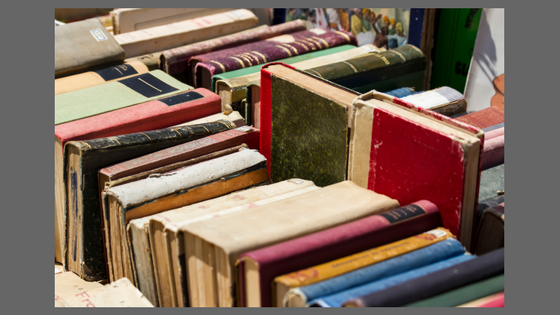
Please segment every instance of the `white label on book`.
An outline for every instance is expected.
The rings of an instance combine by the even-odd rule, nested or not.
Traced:
[[[102,32],[100,28],[95,28],[97,29],[90,30],[90,31],[93,36],[98,42],[101,41],[107,40],[107,38],[103,32]]]
[[[420,107],[427,109],[433,108],[433,107],[449,103],[449,100],[438,93],[431,91],[427,91],[427,92],[410,95],[405,97],[401,98],[402,100],[413,104]]]
[[[446,235],[446,232],[442,230],[438,229],[436,229],[426,232],[426,234],[430,234],[435,236],[437,238],[441,237]]]

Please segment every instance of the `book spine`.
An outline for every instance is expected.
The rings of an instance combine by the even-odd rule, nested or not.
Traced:
[[[494,137],[490,139],[487,138],[484,145],[482,156],[482,160],[481,171],[503,164],[504,164],[505,152],[505,137],[502,133],[502,135]],[[504,127],[496,130],[497,134],[500,130],[503,132]],[[486,136],[490,136],[490,131]]]
[[[393,258],[366,266],[362,268],[333,277],[317,283],[297,288],[292,290],[309,302],[318,298],[328,296],[366,284],[371,283],[410,271],[415,269],[420,268],[464,254],[466,249],[455,239],[447,239],[436,243]],[[443,235],[442,230],[435,235]]]
[[[474,301],[457,306],[458,307],[504,307],[504,293],[502,290],[502,292],[494,294],[491,295]]]

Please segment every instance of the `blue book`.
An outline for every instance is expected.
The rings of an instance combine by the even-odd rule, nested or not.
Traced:
[[[403,87],[401,88],[396,89],[383,93],[390,95],[394,97],[401,98],[409,95],[416,94],[416,93],[413,88]]]
[[[371,265],[316,283],[292,289],[288,294],[293,303],[303,306],[309,301],[322,297],[333,294],[395,275],[442,261],[454,257],[464,254],[466,250],[459,241],[452,239],[448,239],[424,248]]]
[[[340,307],[348,300],[371,294],[413,279],[421,277],[426,275],[458,264],[476,258],[473,255],[466,253],[465,254],[458,256],[423,267],[409,271],[386,278],[359,286],[337,293],[321,297],[309,302],[309,306],[330,307]]]

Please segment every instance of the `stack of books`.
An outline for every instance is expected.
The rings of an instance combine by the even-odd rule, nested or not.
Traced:
[[[270,26],[271,9],[115,9],[110,12],[112,26],[105,26],[98,17],[55,25],[55,306],[256,307],[503,306],[504,294],[503,215],[504,107],[468,112],[464,95],[445,86],[424,92],[426,56],[412,44],[385,51],[370,44],[357,47],[356,37],[349,31],[310,27],[300,20]]]

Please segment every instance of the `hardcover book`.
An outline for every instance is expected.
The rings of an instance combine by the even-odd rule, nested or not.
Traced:
[[[103,285],[98,282],[94,282],[86,281],[82,279],[77,275],[75,273],[66,271],[58,274],[55,274],[54,279],[54,288],[55,302],[58,300],[68,296],[73,296],[78,295],[87,291],[103,287]]]
[[[456,118],[458,120],[481,129],[487,128],[504,122],[505,116],[504,110],[502,110],[496,107],[487,107],[487,108],[470,113]]]
[[[100,68],[112,65],[120,64],[125,58],[125,52],[113,36],[106,29],[98,18],[93,18],[85,20],[67,24],[60,27],[55,27],[55,78],[74,74],[96,68]]]
[[[102,84],[108,82],[126,78],[131,76],[148,72],[148,68],[141,62],[136,61],[134,62],[126,63],[119,65],[117,65],[95,71],[90,71],[61,78],[55,79],[55,95],[61,94],[85,88]]]
[[[63,161],[64,151],[64,146],[67,141],[88,140],[164,128],[219,112],[220,104],[220,98],[206,89],[198,89],[171,96],[162,98],[90,117],[60,124],[55,126],[55,236],[55,261],[64,263],[63,252],[65,240],[63,229],[65,225],[63,219],[63,211],[65,196],[65,191],[63,183],[64,171]]]
[[[104,252],[101,210],[99,201],[98,180],[98,170],[104,167],[139,156],[230,129],[234,129],[234,125],[226,121],[189,126],[156,130],[91,140],[67,142],[65,146],[63,184],[66,195],[63,201],[63,234],[68,235],[62,256],[66,261],[67,269],[90,281],[107,278]]]
[[[243,253],[346,223],[371,215],[388,211],[399,206],[396,201],[368,190],[361,188],[350,182],[346,181],[270,204],[221,217],[181,226],[185,245],[185,257],[188,267],[188,283],[191,306],[230,306],[239,305],[237,282],[235,274],[235,266],[239,256]]]
[[[400,97],[402,100],[410,103],[422,108],[428,109],[446,116],[451,116],[466,112],[467,105],[465,97],[461,93],[454,89],[446,86],[444,86],[429,91],[417,93],[404,97]]]
[[[194,67],[195,79],[196,77],[195,86],[205,87],[211,90],[211,80],[214,75],[243,68],[266,63],[318,50],[321,50],[347,44],[356,45],[355,38],[351,35],[337,31],[326,31],[318,29],[313,29],[279,36],[260,41],[197,56],[191,59],[191,67]]]
[[[127,78],[55,96],[55,125],[93,116],[138,104],[188,91],[194,88],[177,80],[160,70],[155,70],[148,73],[140,74]]]
[[[499,165],[504,164],[505,160],[505,127],[495,129],[485,132],[485,141],[483,151],[481,169],[483,171],[495,167]]]
[[[109,275],[110,280],[126,277],[132,281],[136,278],[133,271],[130,247],[126,227],[130,220],[191,204],[226,194],[241,189],[268,183],[268,177],[265,158],[255,150],[246,149],[233,154],[213,159],[160,176],[145,179],[109,188],[103,194],[103,215]]]
[[[114,38],[119,45],[124,49],[126,58],[142,55],[177,47],[241,31],[258,25],[258,19],[251,11],[244,9],[239,9],[231,11],[208,15],[206,16],[140,30],[122,34],[115,35]]]
[[[395,198],[402,204],[407,204],[420,199],[427,199],[437,205],[440,210],[444,227],[450,230],[469,249],[476,222],[476,207],[480,175],[480,160],[485,135],[481,130],[428,110],[423,109],[376,91],[372,91],[357,98],[354,104],[349,149],[348,178],[360,186]]]
[[[365,250],[402,239],[441,226],[441,219],[436,206],[428,201],[418,201],[416,203],[395,209],[301,237],[246,253],[241,255],[237,264],[240,287],[240,306],[259,307],[279,306],[277,297],[283,294],[274,292],[279,286],[269,285],[274,282],[275,277]]]
[[[503,247],[505,242],[505,203],[500,204],[489,208],[483,211],[480,222],[478,226],[473,252],[477,255],[481,255]]]

